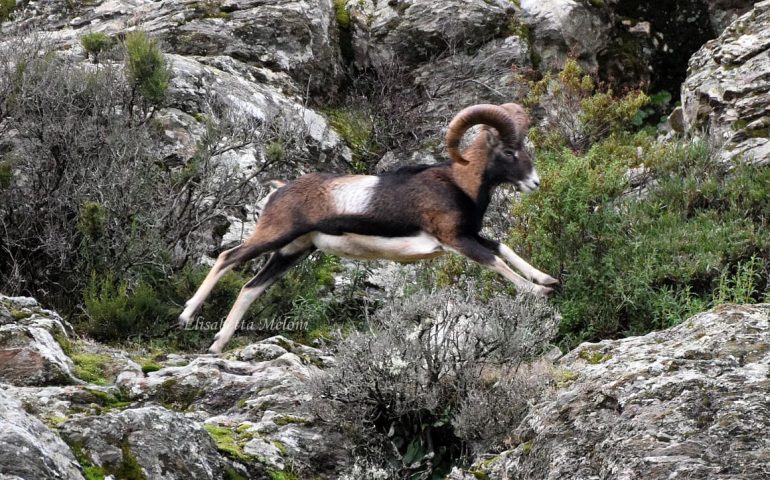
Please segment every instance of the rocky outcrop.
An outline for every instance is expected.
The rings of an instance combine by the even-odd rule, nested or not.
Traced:
[[[721,34],[729,25],[739,17],[751,9],[758,0],[706,0],[708,10],[712,27],[717,34]]]
[[[579,59],[586,70],[590,72],[599,72],[599,61],[597,56],[609,48],[611,24],[589,5],[573,0],[522,0],[520,18],[529,30],[533,50],[538,58],[540,68],[547,70],[560,69],[567,57],[572,56]]]
[[[25,411],[20,401],[6,393],[5,388],[0,386],[0,478],[19,479],[56,479],[79,480],[83,479],[74,456],[66,444],[39,420]]]
[[[435,57],[477,49],[491,39],[503,34],[509,17],[513,12],[513,4],[505,0],[451,0],[438,3],[428,0],[374,1],[349,0],[346,7],[349,11],[352,23],[352,48],[355,62],[359,68],[386,69],[390,64],[413,65],[425,62]]]
[[[63,437],[91,463],[107,472],[116,473],[120,471],[124,478],[148,478],[176,480],[199,479],[220,479],[224,475],[225,463],[218,452],[215,443],[200,423],[180,413],[155,406],[108,413],[104,415],[75,418],[63,424],[60,430]],[[129,476],[129,472],[136,474],[140,472],[145,477]]]
[[[134,404],[162,404],[170,408],[193,412],[216,429],[223,429],[229,435],[237,435],[242,444],[242,456],[262,462],[270,468],[281,470],[291,463],[298,470],[311,468],[315,475],[331,474],[347,464],[348,456],[342,448],[344,441],[340,436],[317,425],[309,406],[312,397],[307,389],[308,380],[320,372],[319,368],[331,365],[334,360],[317,349],[296,343],[284,337],[277,336],[248,346],[241,350],[228,354],[226,358],[196,355],[177,357],[170,363],[183,365],[169,366],[145,375],[127,372],[118,379],[118,385]]]
[[[294,0],[262,1],[212,0],[176,0],[168,2],[158,2],[150,0],[99,0],[92,2],[70,2],[58,0],[53,2],[31,1],[25,5],[24,24],[35,24],[38,30],[46,32],[61,45],[76,45],[80,36],[91,31],[103,32],[113,36],[134,29],[142,29],[160,38],[170,52],[192,56],[229,56],[255,66],[287,74],[305,89],[309,86],[318,91],[334,91],[342,74],[337,36],[337,24],[333,11],[332,0],[299,1]]]
[[[770,22],[770,1],[756,3],[752,11],[742,16],[728,27],[719,37],[703,46],[690,60],[688,77],[682,87],[682,100],[685,130],[697,134],[705,132],[720,146],[724,161],[743,158],[766,164],[770,158],[770,73],[770,31],[767,26]]]
[[[476,478],[533,480],[570,478],[577,479],[687,478],[692,479],[736,478],[757,480],[770,477],[770,440],[764,432],[770,431],[770,411],[767,407],[770,372],[770,305],[744,306],[725,305],[694,317],[673,328],[644,336],[582,345],[557,362],[555,375],[559,388],[533,407],[513,436],[518,447],[476,465]],[[475,478],[456,471],[452,478]]]
[[[72,362],[64,353],[56,338],[66,341],[71,327],[55,313],[41,308],[35,299],[24,297],[10,297],[0,296],[0,382],[21,386],[38,385],[59,385],[77,382],[72,373],[74,366]]]
[[[310,406],[308,383],[322,368],[333,364],[333,359],[319,350],[296,343],[283,337],[274,337],[230,353],[224,358],[206,355],[172,354],[161,360],[161,369],[144,374],[140,369],[129,368],[120,373],[116,385],[85,385],[34,387],[3,385],[0,400],[0,425],[5,436],[0,435],[0,444],[19,445],[21,436],[30,446],[30,458],[18,474],[23,478],[79,478],[78,465],[108,474],[127,475],[132,472],[150,479],[224,478],[226,472],[234,472],[249,478],[268,478],[285,470],[320,478],[335,478],[350,462],[345,439],[326,425],[318,423]],[[0,451],[0,472],[16,472],[13,462]],[[64,471],[66,464],[73,474],[53,473]],[[39,471],[47,474],[28,474]]]

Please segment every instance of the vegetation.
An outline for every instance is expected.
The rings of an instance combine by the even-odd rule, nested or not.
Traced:
[[[112,44],[112,39],[106,34],[102,32],[94,32],[83,35],[81,38],[80,42],[87,54],[92,56],[94,64],[99,62],[99,54],[108,49]]]
[[[512,217],[517,220],[509,239],[531,257],[534,264],[562,280],[562,289],[554,300],[563,316],[559,340],[564,348],[572,348],[580,342],[638,334],[674,325],[693,314],[724,301],[762,301],[770,269],[770,242],[764,232],[770,210],[769,169],[740,163],[731,168],[713,158],[709,145],[697,140],[659,143],[646,131],[631,133],[635,109],[643,105],[637,94],[620,98],[608,97],[606,92],[583,98],[574,117],[579,120],[577,131],[607,133],[582,137],[590,142],[585,154],[573,149],[576,143],[546,140],[572,138],[561,129],[538,132],[533,139],[539,147],[538,166],[543,182],[539,191],[526,196],[513,206]],[[628,170],[637,166],[643,173],[644,192],[634,194]],[[558,78],[574,87],[577,76],[568,68]],[[608,127],[584,130],[583,126],[604,124]]]
[[[236,429],[232,429],[212,424],[204,424],[204,427],[216,444],[218,449],[234,459],[247,462],[251,460],[251,457],[243,451],[243,446],[252,438],[248,434],[240,432]]]
[[[14,10],[16,6],[16,0],[0,0],[0,23],[1,23],[9,19]]]
[[[401,455],[399,478],[429,478],[448,473],[452,466],[462,463],[469,452],[478,453],[503,448],[506,437],[526,412],[528,400],[545,388],[551,376],[526,362],[540,352],[556,330],[557,319],[547,306],[530,298],[496,297],[487,302],[469,296],[463,288],[416,294],[383,308],[375,314],[369,333],[353,333],[341,343],[336,364],[317,384],[317,413],[325,421],[340,425],[360,442],[360,456],[375,459],[391,441]]]
[[[330,124],[352,150],[353,156],[353,162],[352,166],[354,170],[359,173],[365,173],[367,166],[365,160],[373,155],[372,149],[373,121],[370,115],[365,111],[348,108],[327,108],[325,112],[329,120]]]
[[[150,105],[158,105],[164,100],[168,87],[170,76],[170,71],[167,66],[165,58],[156,41],[148,37],[146,33],[139,31],[127,33],[124,44],[125,48],[125,69],[128,82],[133,92],[138,92]]]

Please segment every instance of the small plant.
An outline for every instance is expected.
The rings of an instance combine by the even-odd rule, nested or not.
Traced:
[[[16,7],[16,0],[0,0],[0,23],[1,23],[9,19]]]
[[[102,32],[91,32],[93,33],[84,34],[80,40],[81,44],[86,52],[86,54],[91,56],[94,63],[99,63],[99,54],[108,49],[112,44],[112,39],[106,34]]]
[[[537,146],[553,148],[558,148],[564,145],[578,152],[584,152],[592,145],[611,134],[617,134],[633,128],[641,108],[648,104],[650,98],[641,91],[632,91],[621,97],[616,97],[611,90],[598,91],[596,83],[590,75],[585,74],[575,59],[568,59],[562,70],[556,75],[546,74],[543,79],[531,85],[530,93],[524,103],[530,107],[539,106],[545,109],[546,113],[544,132],[534,131],[531,137]]]
[[[327,115],[330,124],[334,129],[343,139],[351,149],[353,153],[353,164],[354,170],[358,173],[364,173],[367,167],[366,162],[372,155],[373,148],[372,141],[373,127],[374,129],[373,119],[365,111],[346,108],[329,108],[323,111]]]
[[[252,457],[243,451],[243,446],[251,439],[251,435],[247,433],[209,423],[205,423],[204,427],[216,444],[218,449],[232,458],[238,460],[248,462],[252,461]]]
[[[106,385],[111,382],[107,377],[106,367],[110,361],[110,357],[107,355],[94,353],[83,351],[75,351],[70,356],[75,365],[74,373],[78,378],[97,385]]]
[[[139,93],[149,104],[160,104],[164,99],[169,86],[170,74],[166,61],[156,41],[149,38],[145,32],[135,31],[127,34],[125,40],[126,73],[127,79],[133,90]]]
[[[351,24],[351,20],[349,12],[347,9],[347,0],[334,0],[334,8],[337,21],[340,28],[345,29],[349,29]]]
[[[138,335],[150,335],[152,331],[168,323],[169,315],[168,307],[164,302],[158,291],[149,284],[141,280],[134,285],[130,284],[128,280],[117,280],[114,274],[109,273],[102,277],[93,274],[84,294],[84,302],[88,319],[84,330],[95,339],[102,341],[113,341],[126,339]]]

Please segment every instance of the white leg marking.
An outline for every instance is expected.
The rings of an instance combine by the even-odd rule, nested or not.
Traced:
[[[527,280],[516,273],[500,258],[496,256],[495,261],[492,265],[488,266],[488,268],[500,274],[513,283],[518,290],[542,296],[548,296],[553,290],[551,288],[535,284]]]
[[[235,266],[232,264],[223,268],[220,268],[224,262],[224,258],[227,253],[236,249],[231,249],[221,254],[192,298],[185,303],[185,308],[179,317],[179,322],[182,327],[187,326],[191,321],[194,315],[211,292],[216,284],[221,278],[225,274]]]
[[[268,285],[262,285],[250,288],[244,287],[239,294],[220,331],[216,334],[214,342],[209,349],[209,352],[217,354],[221,353],[225,346],[229,341],[235,332],[240,322],[250,306],[266,289]]]
[[[337,178],[333,180],[330,186],[330,191],[333,203],[338,214],[359,214],[364,213],[367,209],[375,189],[379,181],[379,177],[368,175],[352,175]]]
[[[528,263],[520,257],[511,249],[507,246],[501,243],[499,248],[503,258],[511,264],[515,268],[524,274],[525,277],[530,280],[542,285],[554,285],[558,283],[558,280],[545,273],[540,271]]]

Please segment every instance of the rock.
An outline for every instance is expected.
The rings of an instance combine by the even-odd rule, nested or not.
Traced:
[[[437,56],[478,48],[490,39],[501,35],[513,10],[513,4],[504,0],[450,0],[438,3],[430,0],[403,0],[396,2],[349,0],[347,6],[352,22],[352,49],[356,65],[360,68],[372,67],[385,71],[391,64],[416,65]]]
[[[642,336],[582,345],[559,360],[555,367],[559,388],[534,406],[511,437],[518,446],[498,456],[475,465],[490,479],[631,478],[684,478],[695,479],[740,478],[751,479],[770,478],[770,442],[765,432],[770,431],[770,412],[767,408],[770,371],[770,305],[741,306],[725,305],[693,317],[676,327]],[[457,471],[454,479],[465,478]]]
[[[31,1],[26,4],[27,18],[17,23],[23,25],[34,24],[60,45],[78,46],[78,40],[83,34],[98,30],[112,36],[123,35],[126,31],[139,28],[160,38],[168,51],[187,56],[212,56],[224,55],[270,70],[287,74],[297,82],[303,92],[309,87],[314,91],[327,93],[335,91],[342,73],[336,22],[332,0],[300,1],[296,0],[262,1],[221,0],[211,1],[175,0],[161,3],[150,0],[103,0],[74,4],[59,0],[49,2]]]
[[[35,300],[22,297],[10,297],[0,296],[0,354],[0,381],[20,386],[35,385],[57,385],[79,383],[73,374],[74,365],[64,352],[57,339],[67,341],[68,337],[67,330],[72,328],[55,313],[41,308]]]
[[[717,35],[722,33],[728,26],[740,16],[749,11],[756,2],[756,0],[707,0],[707,5],[710,17],[712,27]]]
[[[724,161],[745,158],[754,162],[765,164],[770,157],[770,75],[770,31],[767,27],[770,22],[770,1],[757,2],[752,11],[742,16],[728,27],[718,38],[707,43],[690,59],[687,79],[682,86],[682,104],[685,130],[694,134],[706,131],[714,143],[721,146],[721,155]]]
[[[540,61],[539,67],[543,70],[559,70],[568,56],[573,56],[581,61],[582,66],[589,72],[599,72],[598,54],[608,49],[611,27],[607,20],[601,17],[595,9],[575,0],[520,0],[521,8],[520,19],[531,31],[532,42],[531,46]]]
[[[188,364],[175,367],[166,367],[140,378],[134,375],[119,376],[118,384],[136,405],[162,404],[169,408],[190,412],[212,426],[241,436],[244,454],[273,468],[282,469],[291,462],[299,470],[310,471],[324,478],[333,478],[349,461],[349,455],[344,448],[341,435],[317,425],[309,405],[312,397],[307,387],[308,381],[320,372],[319,367],[327,367],[333,363],[333,358],[314,348],[299,344],[281,336],[275,336],[226,355],[226,358],[203,355],[190,355]]]
[[[435,129],[446,126],[460,108],[480,103],[502,104],[524,97],[526,85],[518,79],[517,72],[524,70],[531,69],[530,52],[526,39],[515,35],[502,39],[496,39],[487,43],[472,55],[462,52],[421,66],[415,70],[415,86],[429,93],[428,98],[421,106],[419,119],[425,123],[417,129],[424,134],[430,131],[431,126]]]
[[[95,464],[109,473],[123,472],[124,478],[141,473],[147,479],[221,479],[224,473],[224,464],[212,439],[199,423],[179,413],[155,406],[113,412],[99,416],[89,416],[70,420],[62,425],[61,432],[70,444],[75,445]]]
[[[679,134],[685,133],[684,116],[683,110],[681,106],[677,106],[668,117],[668,124],[673,131]]]
[[[341,139],[330,127],[325,118],[314,111],[304,107],[299,97],[285,95],[278,86],[262,82],[255,72],[240,62],[229,57],[206,58],[168,55],[173,74],[169,91],[170,105],[190,115],[208,111],[206,103],[214,99],[220,101],[231,110],[231,114],[255,121],[255,127],[282,129],[287,137],[295,133],[305,140],[310,153],[315,154],[314,163],[327,170],[337,169],[351,160],[350,152]],[[232,160],[244,167],[256,168],[265,162],[265,154],[261,151],[244,152]]]
[[[41,479],[55,479],[78,480],[83,479],[76,460],[68,446],[39,420],[26,412],[20,401],[8,395],[4,385],[0,390],[0,478]]]

